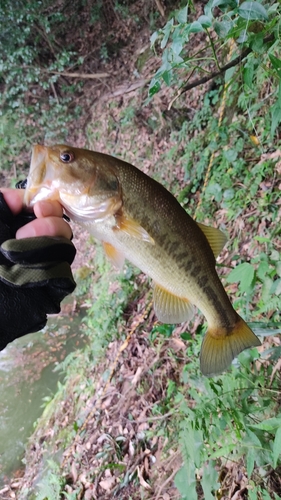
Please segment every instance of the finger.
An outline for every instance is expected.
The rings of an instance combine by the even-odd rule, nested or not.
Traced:
[[[61,217],[48,217],[37,219],[27,224],[19,229],[16,234],[16,238],[18,239],[37,236],[61,236],[66,238],[71,239],[72,235],[72,231],[69,225]]]
[[[13,213],[15,215],[21,212],[23,206],[24,190],[19,190],[8,188],[1,188],[1,192],[3,193],[4,198],[10,209]]]
[[[37,202],[34,206],[34,212],[37,218],[41,218],[53,216],[58,217],[62,217],[63,215],[63,211],[62,207],[59,203],[58,201],[40,201],[42,202]]]

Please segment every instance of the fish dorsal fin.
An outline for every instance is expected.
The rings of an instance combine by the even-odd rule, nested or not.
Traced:
[[[155,284],[153,296],[155,313],[160,321],[164,323],[181,323],[187,321],[191,319],[194,313],[194,309],[192,304],[186,299],[184,299],[172,294],[157,284]]]
[[[103,247],[105,252],[107,256],[116,268],[121,269],[123,266],[125,258],[125,256],[109,243],[107,242],[103,242]]]
[[[204,234],[207,239],[210,246],[214,254],[215,258],[217,258],[224,246],[227,240],[226,236],[223,232],[216,228],[204,225],[205,224],[197,223],[198,226]]]
[[[122,214],[123,215],[116,215],[115,220],[116,218],[116,224],[114,228],[114,230],[118,230],[123,232],[129,235],[140,240],[155,244],[154,240],[149,234],[138,222],[127,216]]]

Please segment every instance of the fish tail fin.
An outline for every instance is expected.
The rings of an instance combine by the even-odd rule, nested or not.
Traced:
[[[235,357],[244,350],[248,348],[261,345],[259,340],[250,328],[241,317],[237,314],[237,322],[231,331],[227,331],[227,328],[222,329],[209,327],[203,340],[200,355],[200,367],[203,375],[212,376],[220,373],[227,369]]]

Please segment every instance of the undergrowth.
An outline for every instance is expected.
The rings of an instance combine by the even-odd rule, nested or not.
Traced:
[[[179,381],[171,380],[167,382],[166,397],[152,408],[152,416],[169,414],[169,418],[145,431],[147,440],[156,435],[166,439],[167,445],[164,452],[181,449],[182,464],[174,479],[181,500],[208,500],[232,498],[238,490],[232,477],[237,473],[243,486],[243,498],[251,500],[281,500],[280,472],[281,458],[280,362],[281,309],[280,166],[281,77],[280,44],[280,4],[272,2],[243,2],[239,5],[235,0],[210,0],[199,18],[193,10],[189,19],[187,6],[175,14],[165,26],[152,36],[152,43],[162,55],[162,64],[152,80],[147,106],[152,106],[152,97],[165,85],[171,86],[178,99],[173,102],[177,110],[185,105],[183,89],[192,77],[198,78],[213,71],[209,64],[211,58],[218,71],[225,63],[226,41],[234,39],[240,52],[249,48],[242,65],[228,69],[217,78],[215,88],[208,89],[191,119],[183,119],[178,127],[166,126],[165,118],[153,111],[153,120],[146,121],[145,126],[166,139],[172,146],[157,160],[164,182],[171,187],[189,213],[194,216],[200,197],[202,202],[196,218],[208,224],[214,221],[231,236],[221,264],[219,271],[236,308],[262,339],[264,346],[262,350],[252,349],[241,354],[227,374],[210,379],[200,376],[198,359],[204,327],[198,327],[194,336],[188,331],[180,335],[186,343],[186,355],[189,361],[181,371]],[[95,262],[96,274],[84,323],[89,336],[89,344],[84,353],[72,353],[60,366],[66,373],[66,386],[58,388],[62,398],[68,398],[67,381],[80,379],[69,389],[76,402],[83,391],[84,402],[95,393],[87,368],[98,365],[112,339],[124,338],[124,309],[136,294],[135,275],[129,266],[125,273],[113,278],[108,266],[98,252]],[[132,104],[120,111],[118,126],[109,112],[107,145],[110,151],[131,163],[138,150],[136,113]],[[37,499],[58,499],[65,485],[55,461],[49,461],[37,490]],[[74,422],[71,431],[63,431],[62,446],[69,445],[83,423],[74,416],[82,409],[73,403]],[[154,327],[149,337],[152,344],[172,335],[174,327],[162,325]],[[204,34],[207,44],[201,54],[189,53],[189,42],[196,33]],[[226,113],[218,130],[218,113],[225,81],[228,85],[226,97]],[[86,131],[90,144],[100,139],[98,121]],[[207,167],[212,151],[216,156],[205,191],[203,187]],[[183,175],[181,179],[171,179],[175,165]],[[55,411],[52,401],[48,401],[50,415]],[[153,146],[147,145],[146,154],[152,154]],[[106,381],[109,373],[101,373],[101,380]],[[119,103],[112,101],[108,106],[117,108]],[[116,283],[109,294],[109,281]],[[122,150],[122,133],[127,143]],[[64,498],[79,498],[65,493]],[[139,486],[144,498],[150,498]],[[134,476],[130,481],[139,484]]]

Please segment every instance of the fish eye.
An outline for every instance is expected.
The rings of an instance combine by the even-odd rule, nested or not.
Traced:
[[[69,163],[73,161],[74,159],[74,154],[72,152],[66,151],[62,153],[61,152],[60,157],[61,161],[65,163]]]

